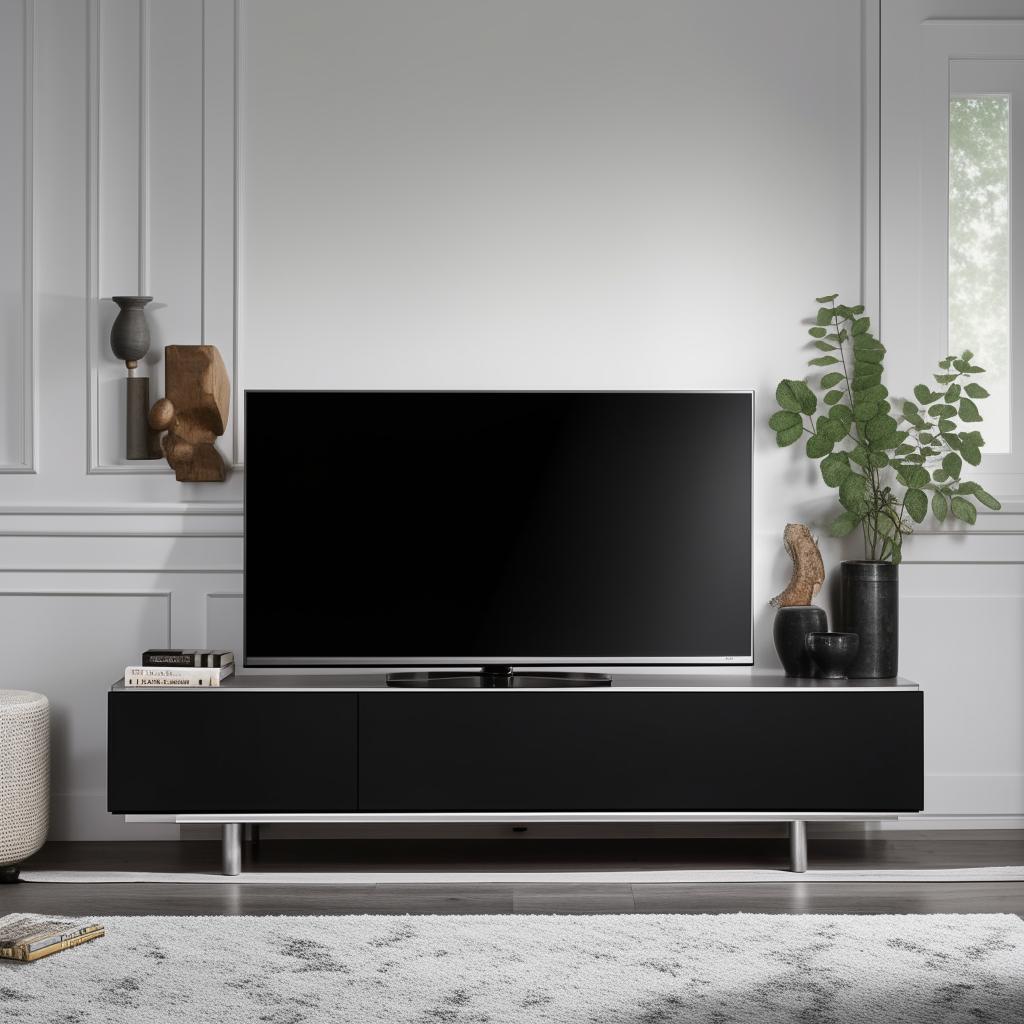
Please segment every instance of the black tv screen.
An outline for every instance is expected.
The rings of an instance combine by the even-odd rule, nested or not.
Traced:
[[[255,666],[681,665],[752,662],[752,393],[634,392],[346,392],[249,391],[245,411],[245,664]]]

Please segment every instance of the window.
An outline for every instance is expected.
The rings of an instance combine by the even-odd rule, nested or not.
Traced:
[[[975,354],[977,363],[985,368],[984,387],[991,393],[984,405],[985,453],[1008,453],[1011,449],[1010,393],[1011,373],[1010,322],[1010,97],[1005,95],[960,95],[949,99],[948,289],[948,351],[956,356],[968,349]]]

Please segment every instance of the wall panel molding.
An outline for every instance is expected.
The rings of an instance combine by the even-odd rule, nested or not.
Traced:
[[[21,353],[21,373],[9,382],[18,390],[17,402],[21,407],[21,457],[17,461],[0,464],[0,474],[34,474],[38,472],[38,360],[34,292],[34,115],[35,79],[34,40],[35,0],[23,0],[21,7],[22,29],[20,34],[21,64],[20,130],[21,214],[20,222],[21,236],[20,312],[18,330]]]
[[[33,602],[30,609],[5,607],[5,617],[13,613],[23,629],[4,643],[10,671],[27,682],[19,684],[46,693],[51,705],[52,782],[50,839],[99,840],[178,837],[174,827],[136,829],[106,811],[106,768],[102,737],[104,732],[106,691],[127,662],[121,659],[137,656],[141,644],[171,645],[173,620],[173,593],[166,588],[70,587],[24,588],[4,585],[0,590],[0,598]],[[54,621],[64,620],[66,634],[80,636],[86,649],[51,644],[43,648]],[[116,628],[108,633],[96,628],[113,618]]]
[[[176,503],[154,502],[150,503],[88,504],[57,503],[34,505],[10,504],[0,505],[0,515],[39,516],[66,515],[116,515],[120,516],[177,515],[217,515],[240,516],[244,513],[240,502],[186,502]]]
[[[240,347],[242,306],[243,264],[240,256],[242,241],[244,201],[244,167],[242,157],[243,126],[242,89],[243,64],[242,47],[244,26],[242,0],[233,0],[234,36],[233,42],[234,74],[233,140],[234,160],[234,186],[233,205],[234,225],[233,248],[233,392],[232,438],[233,464],[236,468],[243,468],[244,458],[241,433],[244,425],[243,391],[241,385],[242,352]]]
[[[87,272],[89,313],[87,347],[87,474],[135,477],[172,476],[165,460],[130,462],[123,457],[124,369],[110,355],[106,341],[116,310],[108,296],[135,290],[155,297],[148,312],[154,343],[140,370],[150,377],[152,401],[163,393],[163,345],[213,343],[220,349],[232,380],[232,419],[220,445],[228,463],[237,468],[238,349],[237,314],[237,6],[235,0],[196,0],[172,4],[143,0],[89,0],[88,79]],[[180,59],[197,66],[198,74],[180,92],[172,87],[169,68]],[[199,171],[195,176],[165,167],[166,159],[155,163],[154,147]],[[190,242],[192,209],[195,214],[195,246]],[[124,59],[134,47],[136,59]]]

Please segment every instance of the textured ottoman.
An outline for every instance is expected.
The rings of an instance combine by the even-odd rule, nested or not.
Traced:
[[[0,882],[17,881],[18,864],[37,851],[46,840],[49,809],[49,702],[45,696],[28,691],[0,690]]]

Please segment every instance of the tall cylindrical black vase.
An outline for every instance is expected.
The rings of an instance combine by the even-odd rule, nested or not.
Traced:
[[[857,633],[860,638],[858,655],[847,671],[848,679],[890,678],[898,675],[898,565],[883,561],[854,560],[842,562],[841,569],[840,618],[842,631]]]
[[[773,637],[777,653],[787,676],[809,678],[816,675],[816,668],[806,648],[806,635],[811,632],[823,632],[827,630],[827,617],[824,609],[812,605],[780,606],[776,613],[773,628]]]

